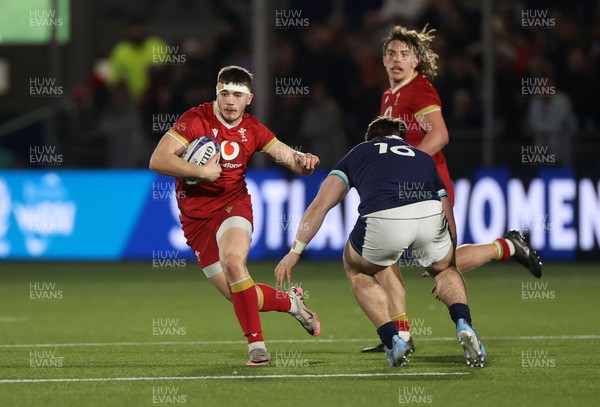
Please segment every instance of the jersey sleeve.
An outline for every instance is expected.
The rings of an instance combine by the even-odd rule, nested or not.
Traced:
[[[265,126],[259,123],[258,125],[257,140],[257,146],[256,150],[265,153],[278,141],[274,133]]]
[[[354,185],[351,177],[350,168],[348,162],[352,159],[349,158],[354,150],[352,150],[342,158],[330,172],[327,176],[335,176],[339,178],[343,181],[345,185],[347,190],[350,190]]]
[[[190,142],[204,135],[208,135],[206,122],[197,114],[189,110],[182,115],[166,134],[167,134],[179,141],[184,147],[188,146]]]
[[[427,80],[423,80],[419,86],[419,90],[416,94],[413,108],[415,116],[424,115],[433,111],[441,111],[441,101],[438,93],[431,83]]]

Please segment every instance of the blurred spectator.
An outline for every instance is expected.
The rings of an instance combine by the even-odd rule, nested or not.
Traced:
[[[583,128],[590,128],[594,127],[594,122],[598,113],[598,101],[597,103],[598,88],[593,79],[594,74],[588,66],[588,62],[582,47],[575,47],[568,53],[567,60],[568,73],[561,81],[560,86],[569,96],[573,103],[573,109],[578,118],[578,127]]]
[[[324,106],[338,106],[336,115],[348,146],[362,140],[362,129],[378,114],[382,92],[388,85],[381,63],[381,39],[393,24],[401,23],[419,31],[427,24],[437,30],[433,48],[439,56],[439,69],[434,84],[440,95],[448,125],[455,136],[463,129],[482,126],[482,109],[490,95],[483,94],[483,58],[485,47],[482,38],[482,2],[469,0],[368,0],[364,1],[304,0],[285,0],[281,2],[267,2],[268,44],[271,80],[290,79],[310,88],[310,95],[283,97],[272,90],[275,84],[268,84],[266,95],[258,95],[261,101],[270,98],[267,115],[270,126],[291,145],[303,145],[302,137],[310,137],[319,126],[303,124],[298,119],[319,116]],[[98,12],[95,26],[103,29],[90,46],[91,59],[102,57],[110,47],[110,37],[104,33],[136,9],[136,15],[152,16],[152,25],[164,40],[147,34],[145,20],[133,18],[128,25],[126,38],[119,42],[110,53],[111,73],[105,81],[114,87],[125,83],[131,103],[135,104],[142,119],[145,137],[161,137],[166,123],[178,113],[214,95],[213,74],[220,66],[232,63],[252,67],[252,3],[235,0],[198,2],[187,0],[156,0],[133,3],[111,0],[93,2]],[[504,142],[504,152],[513,148],[534,132],[528,117],[530,109],[570,111],[576,116],[576,126],[588,136],[585,142],[597,140],[600,81],[600,2],[544,2],[540,0],[524,0],[519,3],[493,1],[491,27],[493,31],[494,127],[497,142]],[[65,85],[74,91],[60,128],[64,151],[104,151],[91,135],[102,115],[104,125],[128,120],[115,120],[115,92],[109,93],[103,80],[94,79],[75,87],[70,82]],[[522,93],[522,80],[554,77],[560,92],[551,100],[532,99]],[[302,25],[286,29],[274,27],[274,11],[284,9],[298,13]],[[552,26],[525,27],[521,14],[526,10],[537,10],[551,20]],[[166,42],[179,44],[175,52],[186,60],[181,63],[163,63],[169,52]],[[86,159],[80,153],[76,155],[85,166],[102,161]],[[41,125],[24,130],[40,137]],[[326,102],[317,102],[325,85]],[[19,150],[5,140],[4,145],[14,152]],[[83,78],[77,66],[68,70]],[[571,109],[566,108],[565,98],[571,100]],[[578,148],[588,154],[594,149]],[[10,139],[23,138],[15,133]]]
[[[111,52],[110,61],[112,72],[110,80],[111,85],[125,83],[129,92],[133,98],[137,99],[141,97],[148,87],[150,79],[149,76],[149,69],[163,57],[168,54],[166,43],[156,36],[148,36],[146,29],[146,21],[142,18],[136,17],[131,20],[127,28],[128,38],[121,41],[117,44]]]
[[[331,169],[343,156],[347,152],[346,145],[346,139],[343,132],[342,121],[342,113],[340,108],[336,102],[329,93],[326,86],[323,83],[319,82],[312,85],[310,89],[311,99],[311,104],[307,109],[301,123],[301,134],[308,145],[307,150],[319,156],[321,160],[321,167],[327,170]]]
[[[555,87],[554,81],[550,78],[547,86],[555,91],[553,95],[545,97],[535,97],[530,100],[527,113],[527,123],[533,134],[535,146],[548,146],[548,154],[555,154],[558,163],[569,167],[572,163],[571,151],[572,139],[576,129],[576,119],[572,109],[571,102],[566,94],[562,92]]]
[[[447,127],[450,129],[466,129],[470,128],[481,127],[481,111],[474,108],[471,94],[465,89],[460,88],[455,91],[452,98],[452,108],[449,113],[446,113],[447,123]]]
[[[146,167],[151,148],[144,135],[140,119],[137,113],[135,103],[131,98],[125,84],[121,83],[111,89],[110,100],[108,105],[102,114],[97,125],[97,134],[107,141],[107,166],[113,168],[142,166]]]

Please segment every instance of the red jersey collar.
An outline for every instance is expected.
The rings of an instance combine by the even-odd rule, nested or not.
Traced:
[[[394,93],[398,91],[398,90],[406,85],[418,76],[419,73],[416,70],[413,75],[402,82],[393,88],[390,88],[391,92]]]
[[[216,101],[214,101],[213,104],[213,111],[215,115],[221,124],[223,124],[226,128],[231,129],[239,125],[243,119],[244,114],[243,114],[234,122],[230,124],[224,119],[220,112]]]

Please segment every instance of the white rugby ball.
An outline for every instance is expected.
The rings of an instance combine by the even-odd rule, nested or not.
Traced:
[[[218,141],[212,137],[208,136],[204,136],[191,142],[184,151],[181,157],[184,160],[199,166],[205,165],[213,156],[220,152],[220,147]],[[199,180],[195,178],[183,178],[184,182],[189,185],[197,184]]]

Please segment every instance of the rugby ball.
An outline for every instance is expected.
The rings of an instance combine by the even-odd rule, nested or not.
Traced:
[[[220,152],[220,147],[218,141],[212,137],[208,136],[204,136],[191,142],[182,154],[181,158],[184,160],[199,166],[205,165],[213,156]],[[183,178],[184,182],[189,185],[197,184],[199,180],[195,178]]]

